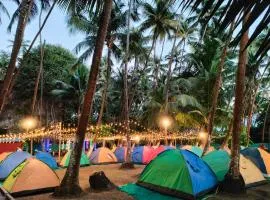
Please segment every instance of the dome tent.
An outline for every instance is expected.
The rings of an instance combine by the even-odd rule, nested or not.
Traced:
[[[114,153],[107,148],[103,147],[101,147],[92,152],[91,157],[90,155],[90,159],[91,163],[96,164],[114,163],[117,162],[117,158],[115,157]]]
[[[63,167],[68,167],[68,166],[70,159],[71,154],[71,150],[67,152],[62,159],[60,163],[60,166]],[[90,164],[89,160],[87,156],[83,151],[81,157],[80,162],[80,166],[86,166],[90,165]]]
[[[126,159],[127,149],[126,147],[117,147],[114,152],[114,153],[116,157],[118,162],[125,162]]]
[[[132,156],[132,160],[134,163],[141,164],[147,164],[151,161],[153,156],[154,150],[152,147],[146,146],[138,146],[133,149]]]
[[[5,160],[7,156],[11,154],[13,152],[4,152],[0,154],[0,163],[4,160]]]
[[[202,157],[203,160],[205,161],[215,174],[218,180],[219,181],[223,181],[229,169],[230,161],[230,156],[226,151],[220,150],[215,150]]]
[[[0,167],[0,181],[3,181],[14,169],[26,159],[31,157],[32,156],[28,153],[24,151],[17,151],[10,154],[10,155],[6,157],[6,159],[1,162]]]
[[[215,174],[218,180],[219,181],[223,181],[225,176],[229,170],[230,162],[230,156],[226,151],[222,150],[216,150],[212,152],[202,157],[202,158],[209,166]],[[258,168],[248,159],[242,155],[240,155],[240,172],[243,178],[246,187],[249,187],[263,183],[265,180],[262,174]]]
[[[55,169],[57,169],[58,168],[57,163],[53,156],[49,153],[40,151],[38,151],[35,156],[37,159],[47,164],[50,168]]]
[[[3,187],[10,193],[14,196],[18,196],[27,195],[35,193],[45,192],[49,192],[53,191],[55,187],[59,186],[60,182],[59,178],[56,174],[49,166],[37,159],[33,158],[28,158],[14,169],[11,173],[7,178],[3,184]]]
[[[181,148],[182,149],[188,150],[192,152],[198,156],[201,157],[203,153],[203,149],[201,149],[201,148],[197,146],[186,145]]]
[[[250,159],[261,171],[264,175],[265,177],[269,177],[270,175],[270,154],[264,150],[260,148],[254,148],[250,147],[242,150],[241,153],[246,157]]]
[[[218,182],[215,175],[205,162],[192,152],[185,150],[167,150],[160,154],[153,160],[148,164],[142,173],[137,184],[146,188],[162,193],[169,195],[187,199],[195,199],[203,195],[212,190],[216,187]]]

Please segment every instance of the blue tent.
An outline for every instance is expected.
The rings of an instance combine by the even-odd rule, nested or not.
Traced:
[[[154,149],[152,147],[146,146],[138,146],[133,149],[132,156],[132,160],[134,163],[147,164],[152,160],[152,156],[154,152]]]
[[[124,162],[125,161],[127,148],[125,147],[117,147],[114,153],[116,157],[118,162]]]
[[[53,156],[49,153],[40,151],[38,151],[35,156],[36,156],[36,158],[47,164],[50,168],[55,169],[59,168],[58,167],[56,161]]]
[[[249,159],[260,169],[262,173],[267,174],[267,172],[264,162],[258,149],[253,147],[248,147],[250,148],[246,148],[242,150],[241,149],[241,154],[248,158]]]
[[[5,180],[10,173],[20,164],[26,159],[31,157],[32,156],[28,153],[24,151],[17,151],[9,155],[6,159],[1,162],[0,167],[0,181],[1,181]]]

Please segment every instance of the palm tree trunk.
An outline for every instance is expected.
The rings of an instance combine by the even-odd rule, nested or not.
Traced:
[[[171,52],[171,56],[169,61],[168,66],[167,78],[165,88],[165,114],[168,114],[168,109],[169,93],[169,89],[171,74],[171,70],[173,61],[173,57],[175,52],[175,48],[177,36],[175,35],[173,43],[173,46]]]
[[[232,132],[233,126],[233,119],[231,119],[230,122],[228,129],[228,131],[220,148],[223,149],[227,146],[228,146],[228,142]]]
[[[253,95],[252,95],[248,111],[247,127],[247,146],[249,146],[250,138],[250,132],[252,123],[252,119],[254,107],[255,102],[257,93],[259,86],[259,82],[256,87]]]
[[[43,67],[44,50],[45,42],[43,45],[42,42],[42,36],[40,32],[40,60],[40,64],[37,76],[35,83],[34,92],[31,108],[31,113],[33,116],[36,102],[37,96],[39,85],[39,83]],[[42,10],[40,11],[39,20],[39,30],[41,27],[41,22],[42,14]]]
[[[127,24],[127,33],[126,50],[125,61],[123,73],[124,75],[124,110],[123,117],[126,130],[127,148],[126,161],[127,162],[123,164],[122,167],[127,168],[133,168],[133,166],[131,163],[131,144],[129,126],[129,112],[128,93],[128,70],[129,52],[130,33],[131,9],[132,9],[132,0],[129,0],[129,5],[128,3],[129,9],[128,7]]]
[[[32,102],[31,109],[31,113],[33,116],[35,107],[37,96],[39,85],[39,83],[41,75],[43,68],[44,51],[44,49],[45,43],[42,45],[41,43],[40,48],[40,64],[37,76],[35,83],[34,92]],[[41,107],[40,109],[42,109]]]
[[[12,91],[16,81],[16,79],[20,71],[22,66],[25,61],[25,59],[29,54],[38,36],[39,36],[43,29],[51,13],[54,8],[56,3],[58,2],[56,1],[55,0],[51,7],[45,18],[43,22],[31,43],[28,48],[26,52],[23,57],[22,62],[19,67],[13,75],[12,78],[8,91],[8,96],[10,96],[11,92]]]
[[[78,125],[77,131],[75,137],[75,143],[74,148],[71,154],[70,159],[69,165],[62,181],[59,188],[55,191],[54,195],[59,196],[76,196],[80,195],[82,191],[79,185],[79,173],[80,161],[83,145],[84,140],[89,118],[91,108],[94,94],[95,93],[97,78],[99,72],[99,68],[105,39],[106,38],[107,30],[110,19],[112,7],[112,0],[104,0],[104,5],[102,14],[100,18],[99,25],[95,47],[94,54],[93,54],[91,70],[90,71],[88,85],[83,104],[82,111]]]
[[[101,106],[98,118],[97,125],[98,126],[100,126],[102,123],[102,119],[104,111],[107,98],[107,94],[109,83],[110,76],[111,70],[111,43],[108,48],[107,59],[107,65],[106,76],[106,80],[104,89],[102,93],[102,99]]]
[[[264,122],[262,132],[262,140],[261,138],[262,142],[263,143],[264,143],[265,135],[265,131],[267,120],[268,114],[270,107],[270,101],[269,101],[265,115],[264,120]]]
[[[30,52],[30,51],[32,48],[36,40],[41,33],[49,17],[55,6],[57,2],[57,0],[55,0],[50,8],[50,9],[47,14],[42,24],[39,28],[39,29],[31,43],[28,48],[25,54],[27,56]]]
[[[204,148],[204,152],[207,152],[211,142],[211,138],[213,130],[214,118],[216,111],[218,99],[220,88],[222,84],[222,73],[224,65],[226,60],[228,47],[230,43],[232,37],[234,26],[234,22],[230,25],[229,36],[227,40],[223,49],[222,53],[218,67],[217,75],[214,86],[213,91],[212,100],[212,104],[208,118],[208,139]]]
[[[232,147],[231,149],[232,153],[232,157],[230,166],[229,177],[233,180],[239,180],[240,178],[239,164],[240,154],[240,140],[241,128],[243,113],[243,104],[245,81],[245,75],[247,60],[247,51],[246,47],[249,39],[248,33],[248,29],[243,35],[240,42],[239,61],[238,65],[236,81],[235,98],[234,112],[233,117],[234,121],[233,122],[232,143]],[[249,13],[245,18],[243,23],[243,27],[248,19]]]
[[[0,99],[0,114],[2,112],[8,92],[13,75],[14,71],[15,71],[17,58],[19,53],[24,35],[25,28],[27,23],[29,14],[33,4],[33,0],[23,0],[21,3],[21,11],[19,15],[19,18],[15,36],[14,43],[8,67],[1,90]]]

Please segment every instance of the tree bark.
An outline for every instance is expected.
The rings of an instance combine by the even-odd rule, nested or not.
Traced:
[[[0,96],[0,115],[2,111],[5,104],[5,100],[7,96],[9,87],[12,80],[13,75],[14,71],[15,71],[17,58],[20,50],[24,35],[25,28],[28,20],[29,14],[33,4],[33,0],[23,0],[21,3],[21,10],[19,16],[18,24],[17,27],[13,46],[9,64],[8,67],[4,80]]]
[[[232,132],[233,126],[233,119],[231,119],[228,129],[228,131],[220,148],[223,149],[227,146],[228,146],[228,142]]]
[[[40,60],[40,64],[37,76],[35,83],[34,92],[32,102],[31,109],[31,113],[33,116],[35,107],[37,96],[39,85],[41,75],[43,68],[44,51],[45,42],[43,45],[42,45],[41,43],[40,48],[40,55],[41,53]],[[42,109],[41,107],[40,109]]]
[[[214,120],[215,115],[217,106],[218,98],[220,90],[220,88],[222,84],[222,73],[224,66],[226,60],[228,47],[230,43],[231,40],[234,27],[234,22],[230,25],[229,36],[227,40],[223,49],[218,67],[217,75],[213,89],[212,102],[212,104],[208,118],[208,128],[207,126],[208,132],[208,139],[204,149],[204,152],[207,152],[211,142],[211,138],[213,130]]]
[[[262,140],[261,138],[262,142],[263,144],[264,142],[265,135],[265,131],[267,120],[268,114],[270,107],[270,101],[269,101],[265,115],[264,120],[264,122],[262,132]]]
[[[128,7],[127,24],[127,34],[126,49],[125,62],[123,71],[124,77],[124,96],[123,94],[124,100],[124,109],[123,118],[126,130],[127,148],[126,161],[127,162],[123,164],[123,166],[126,165],[126,166],[131,165],[131,144],[129,126],[129,113],[128,94],[128,70],[129,52],[130,33],[131,9],[132,9],[132,0],[129,0],[129,5],[128,3],[129,9]]]
[[[46,16],[43,22],[31,43],[23,57],[22,62],[20,65],[20,66],[15,72],[12,77],[12,78],[8,91],[8,95],[9,97],[11,93],[15,84],[16,80],[17,77],[20,71],[22,66],[25,61],[25,59],[29,54],[38,36],[39,36],[43,29],[53,9],[54,8],[57,1],[54,1],[54,2]],[[4,104],[3,106],[5,106]]]
[[[90,72],[87,90],[85,96],[81,114],[77,130],[75,137],[75,143],[73,151],[71,153],[69,165],[65,174],[64,178],[61,183],[59,188],[55,191],[54,196],[76,196],[80,195],[82,191],[79,185],[79,178],[78,180],[79,173],[80,161],[83,145],[84,140],[89,118],[90,112],[91,107],[96,87],[97,77],[98,76],[102,53],[105,39],[106,38],[107,30],[110,19],[112,7],[112,0],[104,0],[104,5],[102,14],[100,18],[99,25],[93,58],[92,59],[92,64]]]
[[[239,60],[236,79],[235,100],[233,119],[234,119],[233,123],[232,142],[232,149],[231,147],[232,157],[230,166],[229,175],[230,177],[235,180],[239,180],[240,178],[239,164],[240,154],[240,140],[241,128],[243,113],[243,104],[245,81],[245,75],[247,60],[247,49],[246,47],[248,43],[249,38],[248,33],[248,29],[243,35],[240,42]],[[249,15],[248,13],[243,22],[243,27],[248,19]]]
[[[108,48],[107,61],[106,79],[106,80],[104,89],[102,93],[102,99],[101,106],[98,118],[97,125],[98,126],[100,126],[102,124],[102,120],[104,111],[107,98],[107,94],[109,83],[110,76],[111,72],[111,43]]]
[[[40,79],[43,68],[44,51],[45,41],[42,45],[42,38],[41,31],[39,35],[40,37],[40,64],[37,76],[35,83],[33,98],[31,108],[31,113],[33,116],[35,107],[36,102]],[[42,10],[40,11],[39,20],[39,30],[41,27],[41,22],[42,14]]]
[[[165,114],[168,114],[168,110],[169,94],[169,88],[171,75],[171,71],[173,60],[174,53],[175,51],[175,47],[176,43],[177,35],[175,35],[173,43],[173,46],[171,52],[171,56],[169,61],[168,66],[167,78],[165,88]]]

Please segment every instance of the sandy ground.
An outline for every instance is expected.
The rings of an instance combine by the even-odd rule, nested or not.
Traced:
[[[136,182],[139,176],[139,175],[145,166],[143,165],[137,165],[136,164],[135,169],[129,170],[124,170],[120,169],[120,164],[112,164],[108,165],[93,165],[88,167],[84,167],[80,168],[80,185],[82,189],[87,193],[80,198],[80,199],[84,199],[105,200],[132,200],[133,198],[129,196],[125,193],[116,190],[105,192],[97,192],[99,193],[90,192],[89,183],[89,176],[95,172],[100,171],[104,171],[106,175],[112,182],[118,186],[133,182]],[[45,194],[37,195],[22,197],[24,198],[17,198],[15,199],[26,200],[46,200],[53,199],[53,198],[50,193]],[[61,181],[66,171],[65,169],[59,169],[61,170],[56,170],[56,171]]]
[[[87,167],[80,168],[80,184],[85,193],[80,199],[87,200],[85,199],[102,200],[132,200],[133,198],[125,193],[116,190],[104,192],[90,192],[89,183],[89,176],[93,173],[99,171],[104,171],[107,177],[115,184],[119,186],[129,183],[136,182],[141,172],[145,166],[141,165],[136,165],[134,170],[124,170],[120,169],[120,164],[111,164],[109,165],[94,165]],[[210,195],[204,199],[211,200],[229,200],[233,199],[238,200],[270,200],[270,184],[266,184],[268,185],[264,185],[248,189],[246,195],[238,196],[231,196],[227,194]],[[51,192],[46,194],[43,194],[31,196],[27,196],[22,198],[17,199],[24,200],[50,200],[55,199],[51,196]],[[56,171],[61,181],[65,173],[65,169],[61,169]]]

